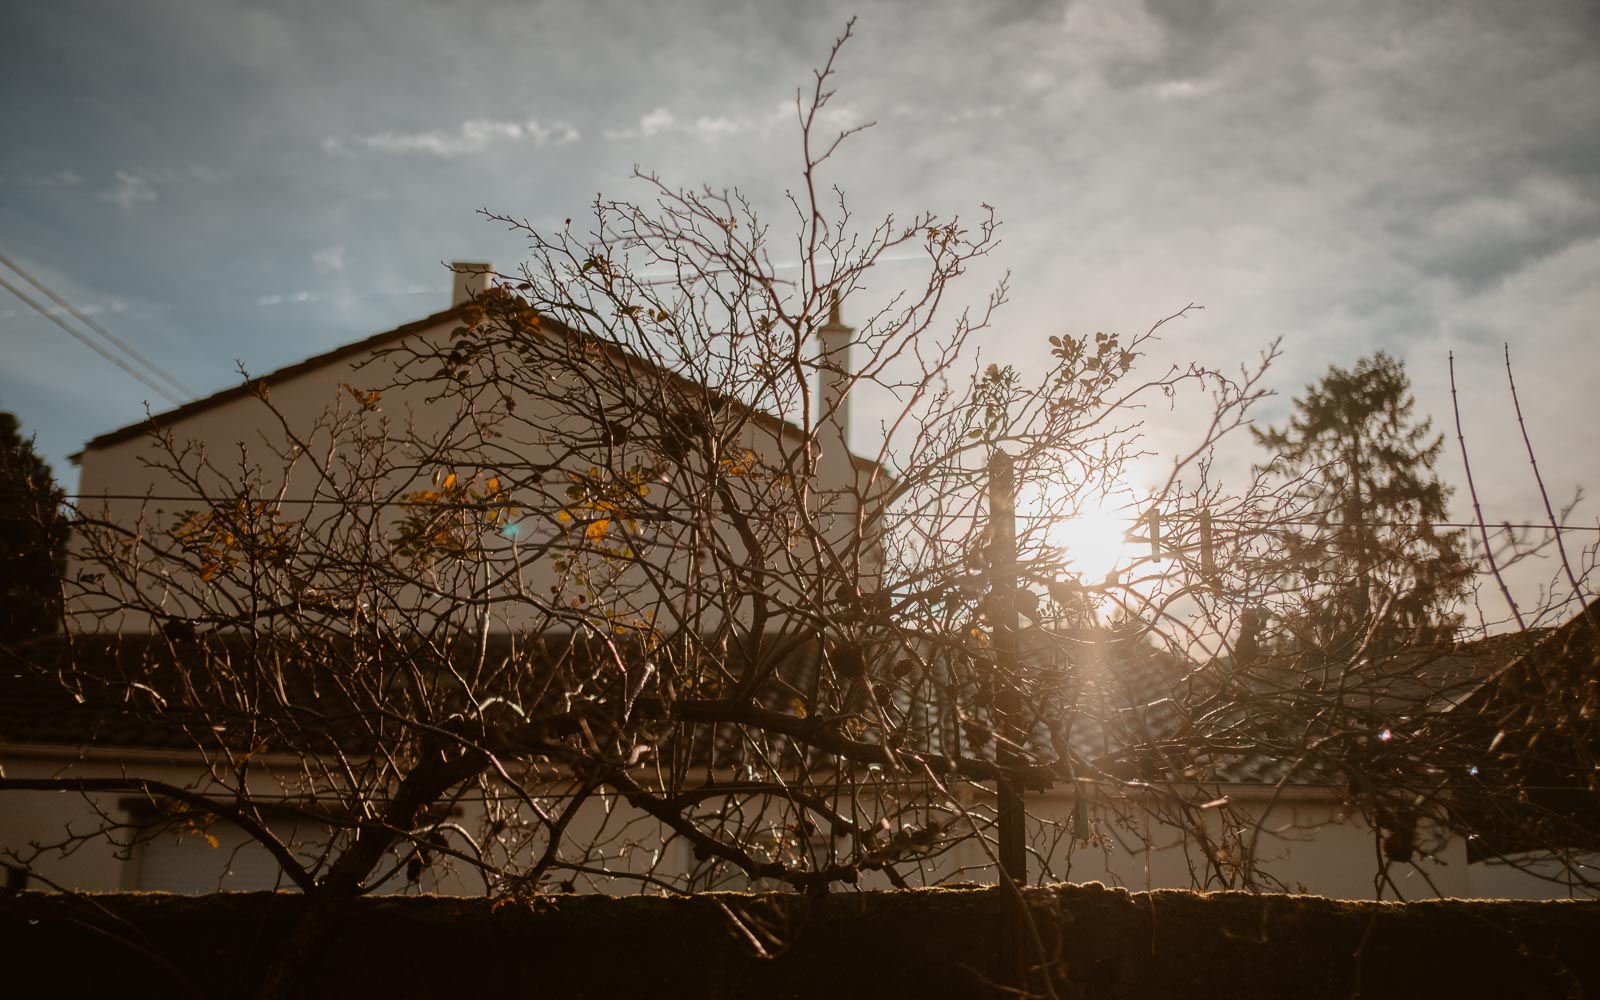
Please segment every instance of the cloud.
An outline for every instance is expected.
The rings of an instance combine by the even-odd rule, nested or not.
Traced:
[[[1445,274],[1471,289],[1488,286],[1527,264],[1572,243],[1593,237],[1600,228],[1600,205],[1582,191],[1574,179],[1536,173],[1519,179],[1502,190],[1486,190],[1448,202],[1411,225],[1412,244],[1407,255],[1428,273]]]
[[[676,122],[674,115],[668,110],[664,108],[656,108],[641,118],[639,128],[643,135],[649,136],[670,130],[675,126]]]
[[[678,130],[676,117],[670,110],[663,107],[657,107],[643,115],[634,126],[604,130],[603,137],[608,140],[620,140],[654,136]]]
[[[93,316],[110,313],[119,314],[128,311],[128,303],[119,299],[112,299],[103,304],[93,303],[76,304],[70,307],[50,306],[42,310],[46,315],[60,317],[70,316],[75,313],[87,316]],[[0,318],[9,318],[18,314],[14,309],[0,314]]]
[[[381,132],[354,136],[347,140],[335,138],[324,139],[321,147],[328,153],[344,152],[351,145],[373,151],[400,154],[424,154],[447,158],[481,152],[493,145],[505,142],[531,142],[538,146],[565,145],[581,140],[581,132],[569,122],[557,122],[547,125],[534,120],[518,122],[475,119],[465,121],[452,130],[435,130],[415,132]]]
[[[85,182],[83,176],[71,169],[62,169],[46,175],[17,176],[9,177],[0,173],[0,183],[4,183],[9,179],[21,184],[36,186],[77,186]]]
[[[322,300],[322,296],[311,292],[302,290],[290,293],[272,294],[260,297],[257,301],[258,306],[272,306],[289,303],[291,304],[317,302]]]
[[[68,169],[63,169],[48,175],[32,178],[30,183],[42,186],[74,186],[81,185],[85,179],[75,171]]]
[[[1099,60],[1131,57],[1141,59],[1156,58],[1167,49],[1167,38],[1159,22],[1140,6],[1124,4],[1116,0],[1087,0],[1070,8],[1063,27],[1070,44],[1084,54],[1091,54]]]
[[[687,135],[703,141],[712,141],[723,137],[746,133],[756,129],[768,127],[770,123],[755,123],[741,116],[719,115],[702,115],[688,121],[680,121],[672,111],[664,107],[657,107],[641,116],[635,125],[629,127],[608,129],[603,132],[604,139],[613,140],[645,138],[669,134]],[[784,113],[787,118],[793,118],[793,105],[784,105]]]
[[[119,170],[114,175],[116,182],[115,186],[100,193],[100,199],[116,204],[124,211],[132,211],[137,205],[155,201],[158,197],[147,179],[137,174]]]
[[[747,130],[748,126],[744,122],[725,116],[702,116],[696,120],[690,128],[691,133],[703,139],[715,138],[724,135],[737,134]]]
[[[1214,80],[1176,79],[1163,82],[1154,87],[1155,96],[1162,100],[1192,100],[1202,97],[1216,89],[1218,83]]]
[[[206,165],[198,163],[192,163],[183,167],[171,167],[155,172],[146,171],[146,176],[160,184],[169,184],[191,182],[215,183],[223,179],[224,173]]]
[[[864,125],[867,121],[865,114],[854,104],[831,104],[817,114],[817,123],[828,128],[834,128],[845,131]]]
[[[330,246],[318,250],[313,253],[311,259],[318,274],[325,274],[343,270],[346,265],[345,255],[347,250],[342,246]]]

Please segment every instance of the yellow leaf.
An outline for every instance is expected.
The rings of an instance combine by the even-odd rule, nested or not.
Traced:
[[[586,529],[586,537],[591,541],[597,541],[603,538],[608,530],[610,523],[610,519],[599,519],[590,523]]]
[[[212,834],[207,833],[203,836],[212,849],[218,849],[220,846],[220,841]]]
[[[442,484],[442,489],[449,490],[455,487],[457,480],[457,475],[453,472],[446,476]]]
[[[572,516],[567,510],[562,510],[557,513],[557,520],[562,523],[567,523],[573,520]]]

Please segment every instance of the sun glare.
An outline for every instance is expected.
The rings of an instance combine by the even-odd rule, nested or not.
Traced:
[[[1137,554],[1132,543],[1124,539],[1131,526],[1129,520],[1118,514],[1090,508],[1076,517],[1056,521],[1048,530],[1049,543],[1063,549],[1063,557],[1068,571],[1079,574],[1086,583],[1101,583],[1112,572],[1131,563]]]

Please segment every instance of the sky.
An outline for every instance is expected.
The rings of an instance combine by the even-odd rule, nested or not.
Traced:
[[[1503,345],[1509,344],[1530,432],[1555,501],[1600,485],[1600,5],[1573,0],[1353,2],[1155,0],[818,2],[305,2],[57,0],[0,4],[0,251],[202,395],[353,340],[448,306],[447,260],[488,260],[507,270],[525,257],[523,241],[477,214],[484,207],[550,228],[581,214],[595,195],[640,196],[635,164],[679,185],[737,186],[767,206],[798,181],[793,99],[852,15],[857,33],[838,61],[838,121],[876,123],[846,146],[830,172],[862,218],[927,210],[970,219],[991,203],[1004,223],[992,273],[1011,272],[1011,301],[983,345],[985,359],[1028,364],[1052,334],[1139,330],[1190,302],[1202,305],[1165,342],[1170,356],[1236,366],[1282,338],[1264,421],[1283,420],[1294,393],[1326,371],[1381,348],[1407,363],[1422,411],[1454,439],[1446,359],[1454,351],[1468,446],[1488,520],[1536,520],[1541,514],[1505,387]],[[16,413],[67,485],[75,478],[65,458],[93,435],[139,420],[152,393],[0,289],[0,408]],[[1146,426],[1157,449],[1177,447],[1186,428],[1152,410]],[[1439,463],[1446,480],[1462,482],[1454,448]],[[1600,505],[1585,503],[1573,519],[1594,526]],[[897,287],[890,265],[870,291]]]

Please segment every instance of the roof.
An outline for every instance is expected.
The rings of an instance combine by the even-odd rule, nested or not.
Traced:
[[[363,752],[380,720],[370,691],[360,686],[383,671],[366,660],[376,656],[403,657],[421,680],[426,712],[444,717],[463,708],[457,683],[439,680],[450,668],[483,657],[491,664],[516,665],[517,670],[491,668],[478,694],[529,710],[556,711],[566,691],[550,681],[563,667],[592,662],[605,651],[600,643],[567,633],[526,637],[498,632],[482,651],[473,639],[440,646],[420,641],[407,645],[355,646],[338,634],[317,636],[180,629],[168,633],[52,635],[0,648],[0,742],[174,750],[216,750],[234,744],[252,728],[279,745],[271,748],[310,752],[336,745],[345,752]],[[255,713],[244,711],[240,698],[249,689],[242,679],[248,670],[266,684]],[[399,705],[407,693],[397,689],[384,695]]]
[[[145,419],[99,435],[87,442],[82,450],[68,457],[77,463],[86,452],[138,439],[148,434],[152,428],[187,420],[225,403],[256,394],[258,385],[273,387],[283,382],[342,361],[378,351],[452,320],[461,318],[472,303],[465,303],[308,358],[168,410],[151,415]],[[765,428],[782,433],[785,429],[801,434],[799,426],[756,408],[752,413],[753,418]],[[854,465],[865,471],[882,471],[881,463],[852,453]],[[667,372],[671,377],[696,388],[702,388],[677,373]],[[570,327],[545,317],[543,321],[574,333]]]
[[[1458,798],[1457,811],[1484,834],[1469,846],[1469,858],[1538,849],[1553,843],[1600,851],[1600,716],[1600,600],[1593,601],[1565,624],[1549,632],[1534,648],[1491,675],[1455,707],[1471,725],[1464,731],[1470,746],[1474,745],[1473,784]]]
[[[45,635],[0,648],[0,743],[215,753],[227,748],[310,753],[368,753],[381,731],[396,739],[391,712],[414,718],[421,728],[450,725],[464,714],[479,719],[502,714],[508,724],[539,719],[559,728],[589,707],[601,713],[589,720],[599,726],[606,711],[657,702],[654,668],[633,675],[638,685],[608,668],[619,657],[633,665],[641,658],[634,639],[605,638],[589,632],[491,633],[482,645],[471,635],[439,642],[419,636],[379,638],[354,644],[347,636],[180,628],[161,633]],[[788,702],[792,685],[816,676],[819,649],[813,640],[785,643],[779,670],[783,683],[764,687],[759,695],[769,708]],[[696,741],[700,753],[713,749],[726,764],[738,763],[744,742],[720,726],[712,742]],[[692,644],[657,648],[651,658],[697,655]],[[407,665],[403,684],[390,673],[402,662]],[[752,651],[737,647],[726,654],[737,661]],[[462,688],[464,675],[472,681],[470,697]]]
[[[1202,664],[1188,663],[1129,642],[1102,663],[1092,658],[1084,689],[1084,713],[1099,705],[1099,716],[1088,723],[1100,745],[1087,747],[1076,729],[1072,747],[1083,757],[1122,777],[1169,777],[1175,769],[1209,782],[1232,785],[1343,785],[1349,776],[1329,772],[1328,761],[1315,754],[1286,755],[1282,749],[1297,742],[1287,731],[1272,733],[1273,718],[1289,720],[1336,703],[1342,724],[1376,732],[1391,724],[1397,732],[1409,721],[1480,711],[1481,690],[1549,644],[1550,629],[1448,645],[1418,647],[1370,662],[1329,664],[1323,672],[1288,659],[1268,657],[1245,663],[1223,656]],[[1265,733],[1269,745],[1256,742]]]
[[[192,749],[193,743],[177,719],[153,719],[147,714],[130,712],[107,699],[76,694],[42,667],[35,658],[37,650],[25,647],[0,651],[0,749],[8,743],[84,746],[94,745],[133,749]]]
[[[174,750],[238,746],[247,727],[250,717],[208,685],[214,667],[249,657],[243,636],[223,637],[206,642],[174,641],[160,634],[125,636],[94,634],[40,637],[0,650],[0,746],[10,743]],[[329,747],[335,741],[348,750],[361,749],[338,720],[348,718],[349,705],[338,704],[337,691],[319,683],[329,661],[315,656],[288,658],[268,653],[273,678],[288,697],[289,705],[257,718],[303,747]]]
[[[311,357],[163,412],[153,414],[144,420],[98,435],[85,444],[83,451],[71,456],[75,461],[85,452],[135,439],[148,434],[152,427],[188,419],[227,402],[254,394],[260,382],[271,386],[343,360],[383,348],[460,316],[465,307],[457,306]]]

